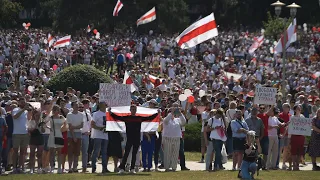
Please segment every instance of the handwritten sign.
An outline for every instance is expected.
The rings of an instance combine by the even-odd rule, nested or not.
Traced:
[[[99,101],[101,102],[105,102],[109,105],[108,106],[114,107],[121,106],[130,106],[131,102],[131,96],[130,85],[122,84],[116,84],[104,83],[100,83],[99,94]]]
[[[296,135],[311,136],[312,123],[312,119],[310,118],[292,117],[291,118],[290,123],[288,129],[288,134]]]
[[[273,105],[276,103],[277,88],[263,87],[256,87],[255,92],[254,103],[256,104]]]

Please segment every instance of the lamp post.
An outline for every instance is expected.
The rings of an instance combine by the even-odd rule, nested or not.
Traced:
[[[287,28],[286,26],[283,35],[282,51],[283,55],[282,60],[282,92],[283,98],[285,101],[286,93],[286,66],[285,68],[286,62],[286,45],[288,40],[289,42],[289,39],[287,39]],[[274,6],[276,15],[279,17],[281,13],[282,6],[286,5],[285,4],[279,1],[276,2],[271,4],[271,6]],[[287,6],[287,8],[290,8],[290,14],[293,20],[297,13],[297,9],[302,7],[294,3],[291,3],[293,4]],[[293,22],[292,23],[293,25]]]

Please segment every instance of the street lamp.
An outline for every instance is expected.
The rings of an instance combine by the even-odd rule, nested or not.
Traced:
[[[297,9],[302,7],[294,3],[292,3],[292,4],[287,6],[289,9],[290,7],[290,14],[293,19],[295,17],[297,13]]]
[[[278,18],[280,16],[282,8],[282,6],[286,5],[278,0],[277,2],[271,4],[271,6],[274,6],[275,8],[275,13],[277,16]],[[319,1],[320,3],[320,0]]]

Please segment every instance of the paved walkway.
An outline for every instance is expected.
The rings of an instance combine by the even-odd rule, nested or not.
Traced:
[[[187,160],[186,165],[191,171],[204,171],[205,169],[205,163],[201,163],[193,161],[188,161]],[[300,170],[312,170],[312,164],[308,162],[306,166],[300,166]],[[228,163],[224,164],[224,166],[226,169],[227,170],[232,170],[232,162],[229,161]],[[108,170],[112,172],[114,171],[114,167],[113,162],[109,162],[108,166]],[[102,171],[102,166],[100,160],[98,164],[97,163],[97,168],[96,172],[99,173]],[[81,168],[82,164],[80,161],[78,166],[79,172],[81,172]],[[91,172],[91,168],[88,168],[87,170],[90,174]],[[66,161],[66,166],[64,167],[68,168],[68,164]],[[179,164],[177,170],[180,171],[180,167]],[[282,163],[280,163],[280,167],[282,167]],[[144,169],[140,168],[140,172],[141,171]],[[55,169],[55,174],[57,171],[57,169]],[[160,171],[164,171],[162,168]]]

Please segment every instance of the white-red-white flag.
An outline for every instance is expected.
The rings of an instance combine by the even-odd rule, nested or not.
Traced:
[[[157,76],[149,75],[149,79],[151,82],[151,83],[155,84],[157,79],[161,80],[160,81],[160,85],[161,84],[163,79],[161,78],[155,77]]]
[[[55,39],[49,32],[47,42],[48,43],[48,47],[51,47],[53,44],[55,40]]]
[[[142,122],[141,125],[141,132],[154,132],[158,129],[160,121],[160,113],[159,115],[157,109],[153,109],[141,107],[137,107],[136,117],[137,116],[142,117],[139,119],[129,119],[125,118],[125,116],[127,116],[131,115],[130,108],[130,106],[123,106],[121,107],[112,107],[111,112],[107,112],[106,115],[106,131],[114,131],[125,132],[126,130],[125,121],[124,123],[123,119],[126,119],[126,122],[130,121],[135,122]],[[113,115],[111,115],[112,112]]]
[[[176,38],[176,42],[179,44],[177,45],[183,49],[186,49],[191,48],[199,44],[216,36],[218,36],[218,32],[216,23],[215,18],[213,13],[211,13],[211,14],[205,17],[194,23],[186,29]]]
[[[291,23],[287,29],[286,36],[286,42],[284,42],[284,39],[283,34],[281,37],[274,49],[274,52],[275,54],[280,53],[284,50],[283,49],[284,44],[286,44],[285,48],[288,48],[290,44],[296,41],[297,40],[297,36],[296,29],[297,28],[296,19],[294,19],[293,23]]]
[[[137,20],[137,26],[151,22],[155,20],[156,18],[156,11],[154,6],[151,10],[150,10],[145,14]]]
[[[263,44],[264,40],[264,36],[260,36],[259,38],[254,38],[254,42],[253,43],[249,49],[249,53],[252,54],[254,53],[256,49],[257,49]]]
[[[113,13],[113,16],[118,16],[119,11],[122,9],[123,5],[123,3],[119,0],[118,0],[116,5],[115,6]]]
[[[59,39],[54,43],[53,47],[55,48],[59,48],[64,47],[69,45],[71,41],[71,35],[69,35],[64,37],[63,37]]]
[[[124,79],[123,80],[123,84],[129,84],[131,89],[131,92],[134,92],[138,90],[138,88],[134,83],[132,79],[127,71],[125,71]]]

